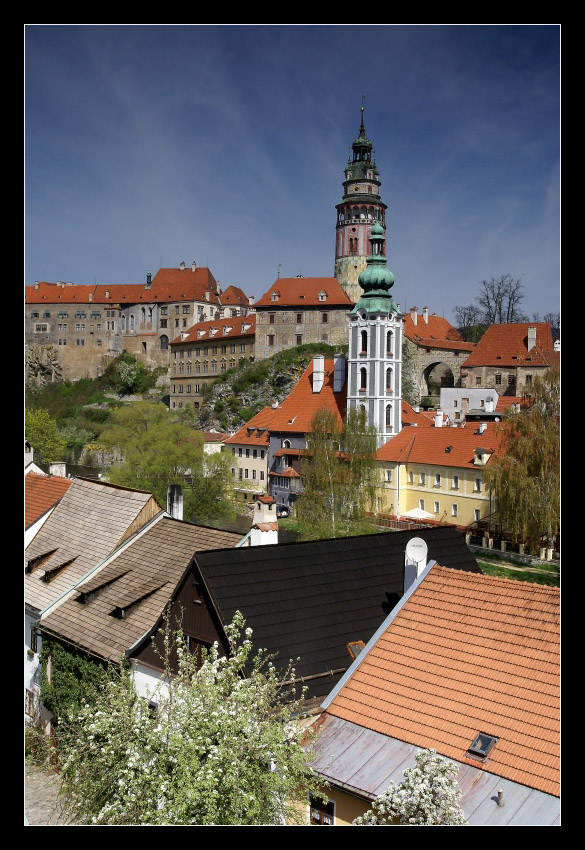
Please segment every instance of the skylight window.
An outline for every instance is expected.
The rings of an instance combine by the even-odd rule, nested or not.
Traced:
[[[473,756],[481,758],[486,758],[489,752],[498,741],[497,737],[484,733],[478,733],[476,737],[468,749],[468,752]]]

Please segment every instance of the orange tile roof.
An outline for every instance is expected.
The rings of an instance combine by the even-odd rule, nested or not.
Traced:
[[[377,452],[376,460],[403,463],[419,463],[453,467],[474,468],[474,449],[481,447],[496,456],[499,452],[502,439],[499,427],[493,423],[487,423],[484,432],[479,434],[479,423],[467,422],[464,426],[452,427],[426,427],[421,430],[411,427],[405,428],[385,443]]]
[[[559,358],[555,352],[550,325],[546,323],[510,323],[490,325],[470,355],[461,366],[544,366],[557,365]],[[536,344],[529,352],[527,348],[528,328],[536,328]]]
[[[148,289],[144,283],[134,284],[83,285],[74,284],[62,286],[55,283],[39,282],[38,290],[35,286],[25,286],[25,303],[82,303],[87,305],[150,303],[185,301],[197,301],[218,304],[217,283],[208,268],[199,268],[194,272],[189,268],[182,271],[178,269],[160,269],[154,277]]]
[[[56,476],[42,475],[31,471],[25,475],[25,528],[28,528],[45,514],[48,510],[56,505],[71,486],[71,479]]]
[[[352,673],[327,708],[328,714],[421,748],[433,747],[442,755],[552,795],[559,796],[559,669],[559,588],[465,572],[434,565],[399,610],[388,618],[388,625],[374,644],[358,658]],[[498,738],[485,763],[473,759],[466,752],[479,731]]]
[[[321,392],[313,393],[313,360],[307,367],[300,378],[287,397],[277,407],[269,427],[271,432],[296,433],[306,434],[310,432],[313,418],[319,409],[326,408],[332,412],[341,426],[345,415],[347,395],[347,378],[340,392],[333,393],[334,358],[326,358],[324,362],[325,377]]]
[[[418,427],[432,427],[434,419],[434,414],[429,414],[423,411],[416,412],[408,402],[401,400],[401,417],[402,425],[415,425]]]
[[[282,307],[321,307],[334,306],[351,308],[353,304],[336,278],[279,278],[263,296],[256,302],[255,307],[271,307],[275,308]],[[320,302],[319,294],[323,290],[327,296],[326,300]],[[274,301],[271,296],[278,294],[278,300]]]
[[[231,437],[225,440],[226,445],[239,444],[262,447],[267,447],[269,444],[269,426],[277,409],[267,406],[254,416]]]
[[[230,285],[221,293],[220,300],[222,305],[231,305],[235,304],[243,306],[249,306],[249,300],[241,288],[231,285]]]
[[[476,346],[472,343],[465,342],[459,332],[444,318],[431,313],[428,317],[428,322],[424,321],[422,314],[418,314],[417,325],[413,322],[411,314],[407,313],[405,318],[404,329],[405,336],[420,347],[441,348],[447,348],[454,351],[462,351],[471,352]]]
[[[199,342],[216,341],[228,338],[245,337],[255,336],[256,326],[256,315],[232,317],[204,321],[196,324],[171,341],[170,345]]]

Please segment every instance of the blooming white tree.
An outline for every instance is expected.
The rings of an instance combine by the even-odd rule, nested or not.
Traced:
[[[308,792],[322,797],[300,741],[304,733],[295,719],[303,704],[281,688],[282,677],[262,650],[252,656],[251,632],[238,612],[227,631],[231,647],[230,657],[221,657],[217,645],[204,654],[202,665],[184,646],[178,635],[165,630],[166,687],[157,694],[157,707],[137,695],[128,670],[110,678],[93,705],[86,704],[70,717],[59,744],[63,799],[66,816],[76,824],[117,825],[245,825],[301,822]],[[294,672],[288,669],[285,680],[294,679]]]
[[[405,770],[403,782],[398,786],[393,781],[386,791],[375,799],[370,810],[353,821],[354,825],[376,825],[391,824],[414,825],[466,825],[465,816],[458,802],[461,796],[461,790],[457,788],[457,778],[458,768],[454,763],[442,758],[432,749],[418,751],[415,767]]]

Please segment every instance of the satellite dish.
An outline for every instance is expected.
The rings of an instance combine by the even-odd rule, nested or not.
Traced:
[[[414,537],[409,540],[406,546],[406,554],[409,559],[417,564],[426,560],[428,551],[428,547],[425,541],[419,537]]]

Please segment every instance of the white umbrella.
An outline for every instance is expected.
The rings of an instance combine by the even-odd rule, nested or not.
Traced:
[[[416,519],[420,519],[433,518],[434,515],[420,508],[413,508],[400,516]]]

